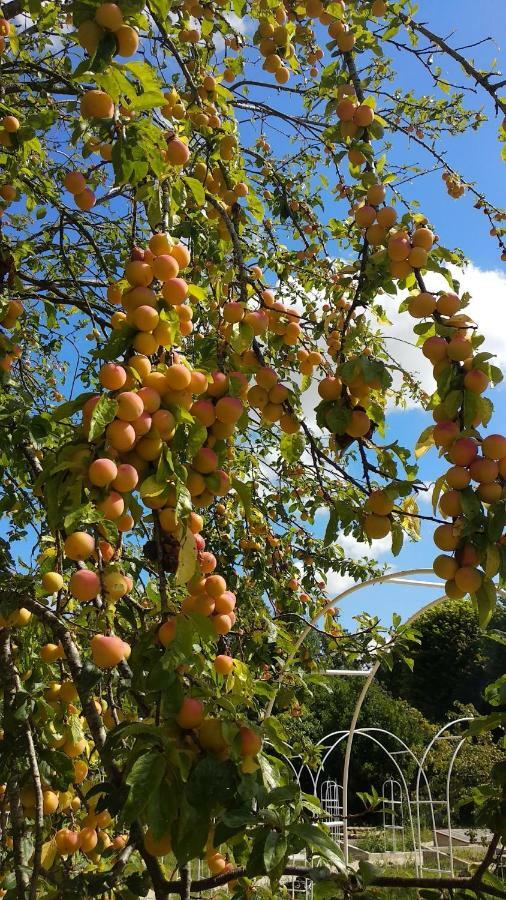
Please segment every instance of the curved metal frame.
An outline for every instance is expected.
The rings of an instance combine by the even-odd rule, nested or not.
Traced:
[[[429,754],[433,748],[437,740],[441,739],[448,730],[461,723],[471,721],[472,717],[461,717],[457,719],[445,724],[433,737],[426,748],[420,762],[420,767],[417,773],[415,798],[416,798],[418,833],[418,842],[421,847],[420,812],[420,781],[421,771],[423,770],[425,779],[425,763]],[[449,847],[450,871],[453,877],[453,849],[451,829],[450,786],[454,763],[461,748],[467,738],[462,738],[457,747],[451,759],[447,774],[446,789],[446,801],[447,817],[449,836]],[[439,873],[441,872],[439,847],[436,834],[435,826],[433,824],[434,842],[436,853]]]
[[[405,851],[403,800],[403,794],[402,785],[394,778],[391,777],[383,782],[381,795],[386,801],[386,788],[390,787],[390,796],[388,799],[390,806],[389,810],[383,802],[382,815],[382,822],[384,834],[385,848],[386,849],[387,842],[386,838],[389,830],[391,830],[392,836],[392,849],[395,853],[397,849],[396,844],[396,831],[401,831],[402,837],[402,850]],[[400,825],[396,825],[396,807],[400,807]],[[400,799],[395,799],[395,790],[398,789],[398,795]],[[391,816],[391,824],[387,824],[387,816]],[[406,799],[409,807],[409,795]]]
[[[343,851],[345,864],[349,865],[348,808],[349,772],[354,735],[363,735],[368,737],[384,750],[397,769],[405,787],[408,804],[409,816],[415,851],[415,866],[418,874],[419,870],[418,855],[421,851],[420,800],[420,779],[422,774],[428,791],[434,837],[439,871],[440,867],[434,812],[434,803],[424,767],[425,760],[436,739],[440,737],[445,730],[462,721],[469,721],[468,717],[456,720],[443,727],[429,743],[420,762],[408,747],[395,735],[385,729],[357,729],[358,720],[364,701],[380,667],[379,659],[368,672],[348,670],[329,670],[328,675],[364,675],[365,681],[355,705],[349,730],[330,733],[317,743],[320,744],[331,736],[341,735],[325,755],[315,778],[305,764],[300,767],[298,774],[290,761],[291,767],[299,782],[303,771],[306,767],[313,782],[315,793],[324,762],[332,751],[346,738],[346,745],[343,776]],[[359,590],[379,584],[395,583],[439,589],[443,586],[438,582],[412,580],[406,576],[434,574],[432,569],[420,568],[388,573],[351,586],[337,595],[324,606],[303,629],[286,660],[278,678],[278,686],[282,685],[286,673],[306,637],[321,618],[339,603]],[[416,787],[417,842],[415,839],[409,794],[403,773],[397,762],[381,742],[370,734],[371,731],[385,732],[400,742],[415,760],[418,765]],[[453,875],[453,851],[451,836],[450,786],[454,763],[466,738],[462,738],[453,755],[447,775],[446,796],[446,805],[449,829],[450,865]],[[442,595],[418,609],[407,619],[404,625],[410,625],[428,610],[446,600],[446,595]],[[272,713],[276,695],[273,695],[266,708],[266,717]]]

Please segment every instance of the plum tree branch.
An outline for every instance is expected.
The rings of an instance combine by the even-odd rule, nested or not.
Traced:
[[[407,28],[411,28],[421,34],[442,50],[453,59],[460,64],[464,71],[492,97],[497,108],[506,116],[506,102],[499,97],[497,93],[497,85],[492,85],[489,80],[490,76],[485,75],[476,69],[463,55],[453,48],[442,38],[433,32],[424,25],[418,22],[401,12],[396,13]]]

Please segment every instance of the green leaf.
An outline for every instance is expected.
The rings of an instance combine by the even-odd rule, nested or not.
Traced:
[[[51,419],[56,422],[59,422],[73,415],[76,411],[81,410],[85,402],[96,395],[92,392],[87,392],[81,394],[72,400],[67,401],[54,409],[51,414]]]
[[[137,758],[129,772],[125,780],[130,789],[127,800],[123,809],[123,819],[130,824],[145,809],[150,798],[159,788],[165,774],[167,762],[164,756],[157,751],[150,751]]]
[[[286,858],[288,844],[286,835],[277,831],[271,831],[267,836],[264,847],[263,857],[265,868],[268,874],[279,868]]]
[[[205,202],[205,190],[201,182],[197,179],[186,175],[183,179],[184,183],[188,186],[196,202],[199,207],[203,206]]]
[[[64,519],[64,525],[65,531],[70,532],[77,530],[83,525],[90,524],[94,524],[102,520],[103,516],[94,503],[89,502],[79,506],[66,515]]]
[[[291,463],[297,462],[301,457],[305,448],[305,440],[304,435],[300,433],[288,434],[282,434],[280,442],[280,452],[282,457],[286,462]]]
[[[398,556],[401,550],[403,545],[404,537],[403,529],[395,523],[394,523],[391,530],[392,538],[391,551],[394,556]]]
[[[463,512],[465,517],[471,519],[475,518],[481,514],[482,510],[481,502],[471,487],[460,492],[460,498]]]
[[[344,871],[344,864],[341,852],[338,846],[332,839],[327,832],[315,825],[307,824],[296,824],[291,826],[289,830],[291,834],[299,838],[303,843],[303,845],[312,849],[330,862],[340,870]]]
[[[237,774],[235,765],[229,760],[221,762],[214,757],[208,756],[198,762],[192,772],[187,785],[187,798],[189,803],[198,809],[202,809],[210,813],[221,807],[225,807],[233,803],[237,788]]]
[[[486,628],[492,617],[495,610],[497,597],[495,585],[488,579],[483,581],[482,585],[473,597],[475,598],[478,612],[479,623],[481,628]]]
[[[243,482],[233,476],[232,481],[232,487],[236,492],[240,499],[245,512],[246,518],[248,518],[251,511],[253,482]]]
[[[131,108],[138,110],[146,110],[163,106],[165,101],[160,82],[157,76],[155,68],[149,63],[144,61],[133,61],[128,63],[123,64],[121,68],[132,73],[138,82],[141,89],[141,94],[135,94],[131,100]]]
[[[204,300],[206,295],[205,290],[201,287],[195,284],[189,283],[188,286],[188,291],[189,295],[200,301]]]
[[[170,830],[171,823],[176,819],[178,811],[178,807],[176,799],[177,795],[177,791],[175,791],[176,784],[170,783],[166,779],[161,782],[160,789],[152,794],[148,802],[146,810],[146,820],[148,825],[153,832],[155,839],[159,839]],[[176,786],[180,791],[180,784]]]
[[[203,446],[207,438],[207,429],[201,422],[195,422],[189,429],[187,441],[185,444],[188,458],[193,458],[198,450]]]
[[[378,874],[378,870],[372,864],[365,860],[360,860],[359,865],[359,871],[363,885],[367,885],[372,883]]]
[[[98,437],[102,435],[107,425],[115,418],[118,408],[118,404],[116,400],[105,395],[102,395],[95,406],[93,410],[90,422],[88,437],[90,442],[94,441]]]
[[[180,812],[177,823],[177,828],[173,829],[173,850],[179,865],[183,865],[189,861],[201,855],[208,836],[210,824],[210,818],[200,810],[189,803],[183,794]]]

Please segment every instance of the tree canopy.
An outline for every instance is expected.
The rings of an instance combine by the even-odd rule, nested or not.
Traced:
[[[299,709],[299,696],[321,678],[308,633],[325,632],[325,651],[355,668],[411,654],[412,624],[381,625],[374,611],[359,618],[356,634],[342,631],[324,589],[332,573],[363,582],[383,572],[375,560],[354,561],[345,554],[342,537],[373,542],[391,536],[393,554],[419,535],[421,519],[435,524],[436,575],[444,580],[446,596],[474,605],[481,628],[489,625],[505,568],[506,435],[486,433],[493,409],[490,389],[503,378],[468,311],[469,294],[453,273],[464,257],[445,245],[412,193],[412,183],[436,166],[449,207],[464,194],[473,198],[478,226],[488,230],[504,262],[504,212],[446,158],[448,140],[479,126],[498,115],[498,142],[506,141],[506,104],[498,71],[481,72],[466,53],[426,27],[410,2],[322,0],[125,0],[121,2],[8,0],[0,18],[0,419],[1,511],[6,523],[0,547],[0,654],[2,687],[0,889],[7,898],[140,897],[152,888],[157,900],[227,886],[237,899],[258,889],[275,898],[294,855],[307,852],[307,872],[320,898],[367,891],[367,875],[350,872],[320,820],[318,803],[299,789],[282,759],[294,751],[283,719]],[[448,885],[466,896],[506,896],[483,879],[505,827],[503,765],[475,798],[481,819],[495,834],[490,853],[477,873]],[[399,362],[387,334],[386,298],[398,298],[398,316],[413,321],[413,342],[433,365],[434,391],[430,396]],[[414,401],[427,412],[427,425],[415,447],[403,447],[386,413]],[[418,500],[429,487],[419,475],[418,458],[428,450],[442,458],[430,515]],[[473,723],[476,731],[503,728],[503,675],[487,690],[492,712]],[[405,87],[401,65],[415,60],[426,82],[420,92]],[[459,72],[458,84],[442,75],[440,57]],[[323,514],[327,525],[321,538],[315,522]],[[199,859],[208,875],[194,878]]]

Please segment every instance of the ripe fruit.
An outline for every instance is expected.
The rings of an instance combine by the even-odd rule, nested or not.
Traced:
[[[433,436],[436,446],[448,447],[453,443],[460,432],[460,428],[458,424],[452,421],[443,421],[437,423],[433,430]]]
[[[355,212],[355,222],[359,227],[366,228],[371,225],[374,221],[376,217],[376,209],[372,206],[366,205],[358,208]]]
[[[111,119],[114,114],[114,104],[111,98],[106,92],[98,90],[87,90],[81,98],[80,108],[81,114],[85,119],[96,118]]]
[[[469,468],[472,480],[484,484],[495,481],[499,473],[498,463],[494,460],[485,458],[476,458],[471,464]]]
[[[460,549],[459,549],[456,555],[460,566],[475,566],[479,561],[479,555],[473,544],[466,544]]]
[[[113,460],[106,458],[99,458],[92,462],[88,470],[88,477],[91,483],[96,486],[104,487],[114,480],[117,474],[117,467]]]
[[[168,386],[171,390],[178,391],[182,391],[189,387],[191,380],[191,374],[189,370],[185,365],[176,363],[172,365],[167,369],[166,376]]]
[[[447,359],[447,343],[444,338],[437,336],[431,336],[425,340],[422,346],[422,354],[433,363]]]
[[[124,513],[124,501],[122,496],[118,493],[112,490],[105,498],[96,504],[98,509],[102,512],[105,518],[109,520],[115,520]]]
[[[93,192],[90,188],[85,188],[83,191],[75,195],[74,199],[77,207],[83,211],[89,211],[95,205],[96,201],[95,196]]]
[[[374,122],[374,110],[369,106],[365,104],[361,104],[355,111],[353,118],[353,122],[360,127],[368,127]],[[344,47],[342,38],[338,38],[338,47],[345,52],[347,49],[351,49],[351,47]],[[348,34],[351,41],[351,36],[349,32]],[[354,44],[354,37],[353,42]]]
[[[93,537],[86,532],[74,532],[65,539],[64,546],[65,556],[69,559],[76,561],[86,560],[95,551],[95,541]]]
[[[240,754],[244,757],[252,757],[257,755],[260,751],[262,747],[262,738],[250,728],[245,726],[241,726],[239,734],[240,742]]]
[[[130,655],[130,646],[119,637],[115,635],[109,635],[97,634],[92,639],[90,644],[93,661],[99,668],[112,668]]]
[[[70,171],[65,174],[64,179],[64,185],[67,190],[74,195],[82,193],[86,187],[86,180],[84,175],[80,172],[74,172]]]
[[[482,447],[481,447],[483,455],[489,459],[494,460],[500,460],[506,457],[506,437],[498,434],[493,434],[485,437],[482,443]]]
[[[131,424],[118,419],[116,419],[109,424],[106,429],[106,438],[111,447],[121,452],[129,451],[134,446],[136,439],[136,433]]]
[[[465,595],[466,592],[461,590],[453,579],[446,582],[445,586],[445,590],[446,596],[450,599],[462,599]]]
[[[64,657],[64,652],[62,647],[60,643],[58,644],[48,643],[42,647],[40,653],[41,659],[45,662],[54,662]]]
[[[139,418],[142,414],[144,410],[144,404],[142,398],[139,394],[132,391],[125,391],[117,396],[118,405],[117,414],[117,418],[123,421],[132,422]]]
[[[460,309],[460,300],[456,294],[451,293],[447,293],[440,296],[436,305],[437,312],[444,316],[452,316]]]
[[[103,35],[103,32],[97,23],[91,20],[86,20],[79,25],[76,36],[80,46],[86,50],[91,57],[94,54]]]
[[[101,27],[106,28],[112,31],[117,31],[123,24],[123,15],[121,9],[117,4],[110,2],[100,4],[95,13],[95,20]]]
[[[185,698],[176,717],[176,722],[182,729],[187,730],[198,728],[201,724],[204,717],[204,708],[201,702],[193,698]]]
[[[465,437],[457,439],[450,449],[448,455],[451,461],[457,466],[469,466],[476,458],[478,451],[478,444],[474,439]]]
[[[215,574],[207,577],[205,581],[205,591],[211,598],[215,599],[222,595],[226,590],[226,582],[222,576]]]
[[[439,507],[442,514],[446,517],[451,517],[456,518],[462,513],[462,509],[460,495],[459,491],[451,490],[443,494],[439,502]]]
[[[473,348],[471,342],[463,336],[457,335],[451,339],[447,346],[447,354],[449,358],[455,361],[462,361],[472,356],[473,354]]]
[[[179,265],[176,259],[172,255],[166,254],[156,256],[153,262],[152,267],[155,277],[159,280],[163,282],[176,277],[179,271]]]
[[[434,234],[429,228],[422,227],[415,230],[411,238],[412,247],[422,248],[426,251],[428,251],[432,248],[434,241]]]
[[[193,467],[198,473],[207,474],[216,470],[218,463],[218,459],[216,454],[210,447],[204,447],[199,450],[195,456],[192,463]]]
[[[472,369],[467,372],[464,378],[464,384],[466,389],[474,393],[479,394],[483,393],[489,387],[489,380],[485,373],[477,369]]]
[[[397,219],[397,212],[391,207],[383,207],[378,210],[376,216],[377,221],[380,226],[384,228],[391,228],[395,223]]]
[[[108,390],[114,391],[119,389],[124,386],[127,378],[127,373],[123,367],[114,363],[107,363],[102,366],[99,375],[99,379],[102,386]]]
[[[233,670],[234,664],[234,659],[227,655],[221,654],[216,657],[213,664],[216,672],[221,675],[228,675]]]
[[[323,400],[336,400],[340,398],[342,387],[342,383],[340,378],[332,376],[327,376],[318,384],[318,393]]]
[[[138,48],[139,42],[139,36],[137,31],[130,26],[123,25],[115,31],[115,36],[117,44],[117,52],[120,57],[129,57],[135,54]]]
[[[54,791],[48,790],[43,790],[43,815],[49,815],[55,812],[58,808],[59,802],[58,795]]]
[[[62,575],[59,572],[46,572],[42,577],[42,585],[44,589],[48,594],[52,594],[62,589],[64,582]]]
[[[238,421],[242,414],[244,409],[242,401],[239,398],[228,396],[219,399],[215,408],[216,418],[223,423],[234,424]]]
[[[480,588],[482,581],[482,575],[479,570],[471,566],[464,566],[457,569],[454,578],[457,587],[465,593],[475,593]]]
[[[368,511],[375,514],[377,516],[388,516],[392,511],[394,507],[394,503],[384,491],[380,490],[375,490],[370,495],[365,504]]]
[[[79,847],[84,853],[88,853],[95,849],[98,841],[98,836],[96,830],[93,828],[88,826],[81,829],[79,833]]]
[[[424,318],[432,315],[436,307],[436,299],[431,293],[423,292],[409,299],[408,309],[409,313],[415,318]]]
[[[492,503],[502,498],[503,489],[500,483],[495,481],[490,483],[483,483],[479,484],[476,493],[483,502],[488,503]]]
[[[380,539],[388,535],[391,529],[391,524],[390,520],[387,516],[371,514],[364,517],[363,526],[364,531],[367,536],[372,539]]]
[[[167,303],[172,306],[177,306],[183,303],[188,293],[188,287],[187,283],[184,279],[177,277],[166,279],[162,287],[162,296]]]
[[[351,414],[350,420],[347,425],[345,431],[348,435],[354,438],[364,437],[369,432],[371,425],[370,421],[366,413],[360,410],[353,410]]]
[[[451,551],[456,549],[459,543],[459,537],[453,525],[448,524],[444,524],[437,527],[434,532],[434,542],[438,548],[444,551]]]
[[[454,558],[444,555],[438,555],[434,561],[433,565],[433,569],[436,575],[446,581],[454,578],[455,574],[459,567],[458,563]]]
[[[153,279],[153,270],[149,264],[139,259],[130,260],[125,267],[125,276],[127,280],[132,287],[148,287],[151,283]]]
[[[158,641],[165,647],[169,645],[174,640],[177,626],[177,620],[173,617],[162,623],[157,632]]]
[[[101,586],[99,576],[93,571],[86,569],[81,569],[74,572],[71,577],[69,583],[69,588],[70,592],[75,598],[81,602],[88,602],[96,598],[100,592]]]
[[[58,852],[62,855],[70,855],[77,851],[79,847],[79,834],[67,828],[63,828],[56,832],[55,837],[55,842]]]
[[[232,616],[234,616],[233,612],[230,614],[215,614],[212,618],[212,623],[215,633],[219,635],[224,635],[228,634],[231,630],[233,626]]]
[[[174,137],[167,143],[166,156],[167,160],[171,165],[178,166],[183,166],[189,161],[190,153],[188,146],[179,139]]]
[[[167,833],[158,838],[155,838],[153,832],[148,828],[143,837],[144,847],[150,855],[157,857],[162,857],[167,855],[171,849],[171,841],[170,834]]]

